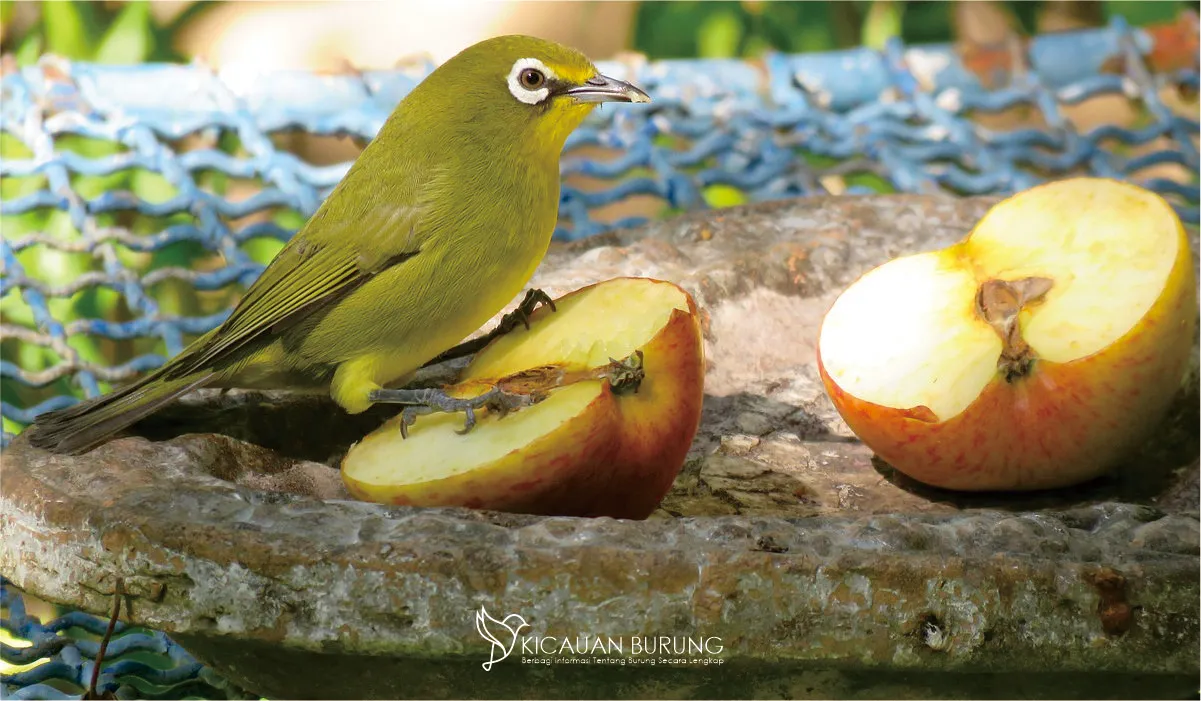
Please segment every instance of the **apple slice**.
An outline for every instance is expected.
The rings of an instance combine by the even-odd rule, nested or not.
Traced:
[[[818,346],[819,369],[829,396],[851,429],[880,457],[911,477],[934,486],[963,490],[1024,490],[1071,485],[1103,474],[1146,439],[1164,415],[1186,369],[1198,313],[1193,265],[1183,225],[1167,202],[1150,191],[1112,180],[1081,178],[1043,185],[1013,196],[992,208],[964,241],[942,250],[899,258],[868,272],[838,298],[823,320]]]
[[[352,447],[342,463],[343,480],[357,498],[385,503],[430,506],[460,506],[537,514],[645,518],[656,508],[681,468],[699,423],[703,392],[703,349],[695,303],[685,291],[671,283],[642,278],[621,278],[586,287],[556,300],[557,312],[543,306],[530,316],[530,330],[518,329],[498,339],[479,352],[450,391],[457,396],[476,396],[500,381],[512,387],[543,383],[542,400],[504,416],[482,410],[472,431],[459,435],[465,418],[459,413],[419,416],[403,440],[395,418]],[[641,382],[619,393],[612,390],[610,379],[593,379],[612,370],[611,358],[641,360]]]

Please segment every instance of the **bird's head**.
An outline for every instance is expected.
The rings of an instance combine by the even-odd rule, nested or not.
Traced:
[[[491,144],[510,143],[519,147],[537,149],[557,158],[567,137],[597,105],[607,102],[650,102],[646,93],[631,84],[602,75],[585,55],[576,50],[547,40],[526,36],[513,35],[487,39],[464,50],[441,65],[411,94],[412,102],[421,102],[433,112],[428,119],[442,119],[450,129],[461,129],[468,138],[486,138]]]

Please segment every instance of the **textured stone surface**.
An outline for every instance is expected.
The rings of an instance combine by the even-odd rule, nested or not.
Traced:
[[[938,696],[1178,697],[1195,693],[1198,669],[1197,362],[1160,436],[1113,476],[1075,489],[1021,496],[958,496],[914,484],[873,459],[842,424],[822,391],[813,362],[817,325],[833,294],[867,269],[900,253],[939,247],[962,236],[992,201],[905,197],[796,201],[686,217],[553,250],[534,282],[555,296],[600,279],[633,274],[678,280],[704,308],[709,366],[705,415],[690,459],[658,513],[643,523],[388,507],[348,501],[333,467],[345,447],[390,415],[385,409],[349,418],[324,398],[237,392],[197,394],[138,429],[144,436],[117,440],[82,458],[47,455],[18,439],[3,456],[0,573],[40,596],[102,613],[116,577],[123,576],[134,621],[164,630],[248,687],[267,695],[297,697],[602,696],[915,697]],[[519,612],[539,635],[718,636],[723,641],[722,666],[635,668],[524,665],[514,658],[482,671],[490,646],[475,632],[473,612],[483,605],[497,617]],[[429,382],[452,371],[432,369]]]

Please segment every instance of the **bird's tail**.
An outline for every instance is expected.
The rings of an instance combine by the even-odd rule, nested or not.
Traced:
[[[214,374],[207,371],[175,378],[164,377],[165,367],[132,384],[105,395],[86,400],[66,408],[41,415],[25,432],[32,445],[52,452],[74,454],[85,452],[105,441],[114,434],[156,411],[183,394],[206,385],[214,379]]]

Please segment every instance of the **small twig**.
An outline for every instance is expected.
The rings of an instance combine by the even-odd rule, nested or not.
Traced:
[[[105,656],[108,644],[114,632],[120,614],[121,600],[124,594],[122,578],[117,577],[115,581],[112,610],[106,631],[100,643],[99,649],[95,660],[88,691],[83,699],[101,699],[97,694],[97,686],[102,664]]]

